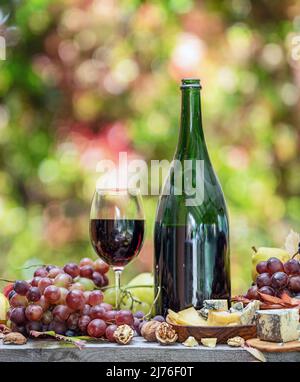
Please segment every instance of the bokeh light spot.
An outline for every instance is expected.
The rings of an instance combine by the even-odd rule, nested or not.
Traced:
[[[38,170],[38,174],[40,179],[43,183],[50,183],[57,180],[59,176],[59,166],[57,162],[55,160],[51,159],[45,159],[40,165]]]

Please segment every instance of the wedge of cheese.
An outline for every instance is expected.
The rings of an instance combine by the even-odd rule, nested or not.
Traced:
[[[257,316],[257,335],[260,340],[282,343],[283,342],[287,342],[297,340],[299,339],[298,327],[299,321],[299,309],[275,309],[273,310],[260,310],[256,312]]]
[[[244,308],[244,306],[242,302],[237,302],[233,304],[232,303],[230,310],[231,313],[238,311],[242,311]]]
[[[192,326],[207,326],[207,321],[201,317],[198,313],[195,308],[192,307],[181,311],[177,313],[169,309],[168,312],[168,316],[171,321],[175,324],[179,325]]]
[[[201,338],[201,342],[203,346],[209,347],[212,348],[216,347],[217,342],[217,338]]]
[[[253,300],[255,301],[251,301],[242,311],[241,318],[241,324],[244,325],[248,325],[255,324],[255,315],[258,310],[259,310],[261,302],[257,300]]]
[[[209,326],[222,326],[233,325],[237,325],[241,324],[241,320],[240,320],[242,312],[237,312],[231,313],[227,311],[209,311],[208,315],[208,319],[207,322]]]
[[[203,303],[203,307],[199,310],[199,314],[206,320],[208,319],[208,314],[210,310],[221,311],[227,311],[228,309],[228,301],[224,299],[214,300],[216,299],[212,299],[210,300],[204,300]]]

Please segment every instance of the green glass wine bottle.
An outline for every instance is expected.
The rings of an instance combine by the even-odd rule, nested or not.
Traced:
[[[177,149],[157,207],[154,237],[154,248],[155,252],[154,267],[156,293],[161,290],[156,303],[156,314],[166,315],[169,308],[178,311],[191,306],[201,309],[204,299],[230,299],[231,288],[230,280],[229,225],[226,204],[222,190],[210,160],[203,133],[200,100],[200,91],[201,87],[199,79],[183,79],[181,87],[182,93],[181,118],[181,125]]]

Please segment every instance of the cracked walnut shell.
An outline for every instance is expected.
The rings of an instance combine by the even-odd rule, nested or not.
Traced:
[[[161,323],[160,323],[155,332],[156,338],[159,343],[165,345],[172,344],[176,342],[178,338],[178,336],[176,332],[172,327],[172,326],[165,322]]]
[[[125,324],[118,326],[118,327],[114,333],[114,337],[117,343],[123,345],[130,343],[134,335],[134,331],[133,330],[129,325]]]
[[[159,327],[161,323],[157,321],[153,320],[150,321],[145,323],[142,327],[141,331],[141,335],[149,342],[156,342],[157,340],[156,335],[155,333],[157,328]]]

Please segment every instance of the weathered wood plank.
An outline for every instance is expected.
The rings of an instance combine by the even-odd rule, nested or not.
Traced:
[[[194,348],[186,348],[179,344],[172,346],[164,346],[154,343],[146,343],[142,338],[136,338],[133,343],[127,346],[122,346],[109,343],[98,343],[89,344],[82,350],[72,347],[71,345],[58,343],[51,340],[47,341],[39,340],[30,341],[25,345],[21,346],[15,345],[0,345],[0,362],[142,362],[216,362],[252,362],[256,360],[246,351],[240,348],[231,348],[225,345],[218,345],[216,348],[212,349],[201,346]],[[289,353],[265,353],[267,360],[273,362],[300,362],[300,352],[293,352]]]

